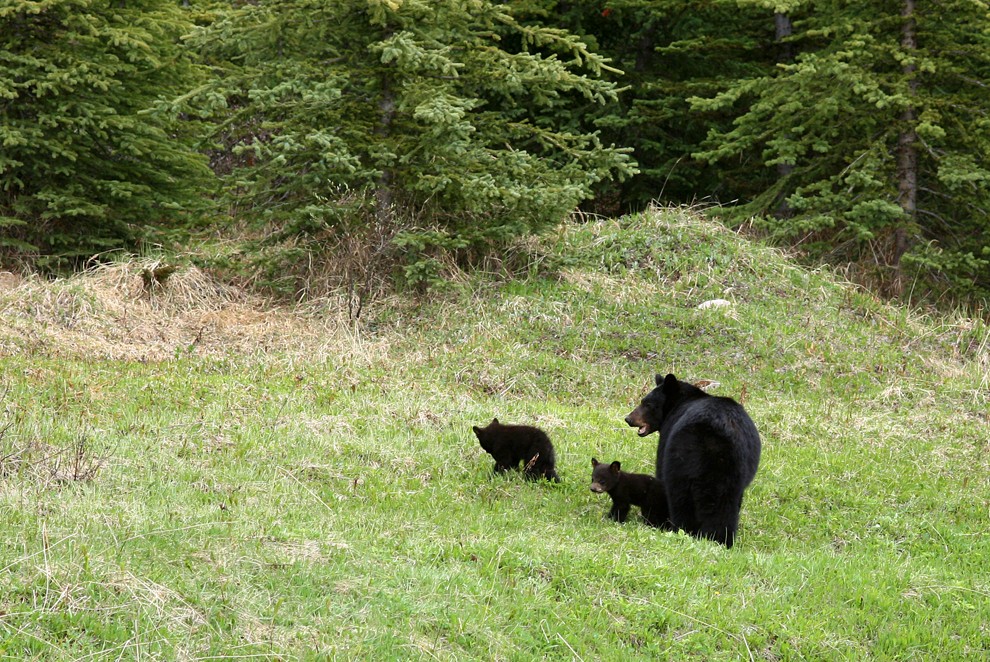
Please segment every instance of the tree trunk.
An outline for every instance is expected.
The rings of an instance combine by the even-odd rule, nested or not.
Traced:
[[[891,293],[898,296],[903,294],[904,288],[901,259],[908,249],[908,229],[915,224],[917,216],[918,182],[916,114],[913,98],[916,93],[918,85],[915,66],[912,59],[917,47],[915,11],[915,0],[904,0],[902,11],[901,38],[901,46],[909,58],[902,68],[902,72],[908,83],[908,92],[911,99],[902,113],[900,118],[902,125],[898,140],[897,155],[898,202],[904,212],[905,220],[897,225],[894,231],[892,251],[889,264],[893,269],[893,279],[891,285]]]
[[[789,15],[781,12],[776,12],[774,16],[775,28],[775,41],[777,48],[776,60],[778,64],[793,62],[793,54],[790,42],[784,42],[786,38],[791,36],[793,32],[793,25]],[[792,216],[792,210],[787,202],[786,191],[782,190],[774,215],[778,218],[788,218]],[[778,163],[777,168],[778,181],[785,179],[793,173],[794,165],[786,163]]]
[[[393,174],[390,167],[383,167],[381,175],[378,180],[375,195],[375,216],[380,225],[386,226],[393,212]],[[390,133],[395,111],[395,95],[387,74],[382,83],[381,97],[378,104],[379,116],[379,123],[376,132],[380,138],[387,138]]]
[[[777,45],[777,63],[785,63],[793,60],[792,44],[783,40],[792,35],[793,31],[793,24],[788,14],[777,12],[774,14],[775,28],[775,41]]]
[[[378,103],[379,123],[375,130],[376,137],[382,141],[387,141],[391,133],[396,104],[395,93],[391,73],[387,70],[382,74],[380,96]],[[391,219],[394,213],[394,197],[393,193],[394,179],[392,168],[387,165],[383,165],[381,175],[378,180],[375,193],[375,218],[380,227],[389,227]],[[388,39],[395,33],[391,27],[386,27],[383,39]]]
[[[656,28],[652,22],[643,32],[637,44],[635,65],[633,70],[641,73],[647,71],[651,64],[655,54],[655,40]]]

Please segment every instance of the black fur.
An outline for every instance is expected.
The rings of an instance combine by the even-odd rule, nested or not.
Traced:
[[[646,523],[655,527],[669,527],[666,505],[666,499],[659,481],[653,476],[622,471],[620,462],[615,461],[610,464],[599,463],[596,458],[591,458],[592,466],[591,491],[598,493],[607,492],[614,502],[608,517],[619,522],[626,522],[631,505],[639,506]]]
[[[755,425],[742,406],[730,398],[713,396],[690,384],[679,380],[672,374],[656,376],[656,386],[624,420],[637,429],[641,437],[658,431],[660,439],[657,450],[656,477],[662,482],[671,525],[696,537],[711,539],[731,548],[738,528],[739,515],[744,491],[756,474],[761,452],[760,437]]]
[[[521,425],[502,425],[495,417],[488,426],[483,428],[473,426],[473,430],[479,440],[481,447],[495,459],[494,473],[502,473],[523,463],[523,471],[527,478],[536,479],[542,477],[555,482],[560,482],[555,470],[555,453],[551,442],[546,433],[536,427]]]

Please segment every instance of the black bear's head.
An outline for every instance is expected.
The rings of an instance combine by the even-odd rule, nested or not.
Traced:
[[[615,461],[610,464],[599,463],[596,458],[591,458],[593,469],[590,490],[597,493],[609,492],[614,489],[619,480],[621,466],[619,461]]]
[[[657,431],[671,410],[687,396],[686,388],[695,389],[688,384],[680,381],[673,374],[669,373],[665,376],[657,374],[655,378],[656,387],[642,399],[641,403],[624,420],[629,426],[638,428],[638,435],[642,437]]]

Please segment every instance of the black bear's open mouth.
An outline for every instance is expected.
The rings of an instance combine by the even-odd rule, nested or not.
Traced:
[[[649,423],[644,419],[648,418],[642,414],[644,409],[642,405],[633,410],[624,420],[631,427],[636,427],[639,436],[643,437],[653,432],[653,430]]]

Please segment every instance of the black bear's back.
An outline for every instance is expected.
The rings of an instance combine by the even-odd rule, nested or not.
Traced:
[[[761,441],[754,423],[741,405],[731,398],[706,395],[683,403],[668,416],[660,430],[662,454],[658,458],[658,476],[665,457],[675,457],[690,460],[699,471],[705,468],[718,475],[720,466],[724,467],[725,477],[739,483],[740,489],[749,485],[756,473],[761,453]]]
[[[664,485],[672,525],[698,537],[713,539],[729,547],[733,546],[744,491],[756,474],[761,448],[759,435],[754,424],[741,405],[731,399],[705,395],[682,403],[672,410],[659,431],[661,440],[658,447],[657,476]]]

